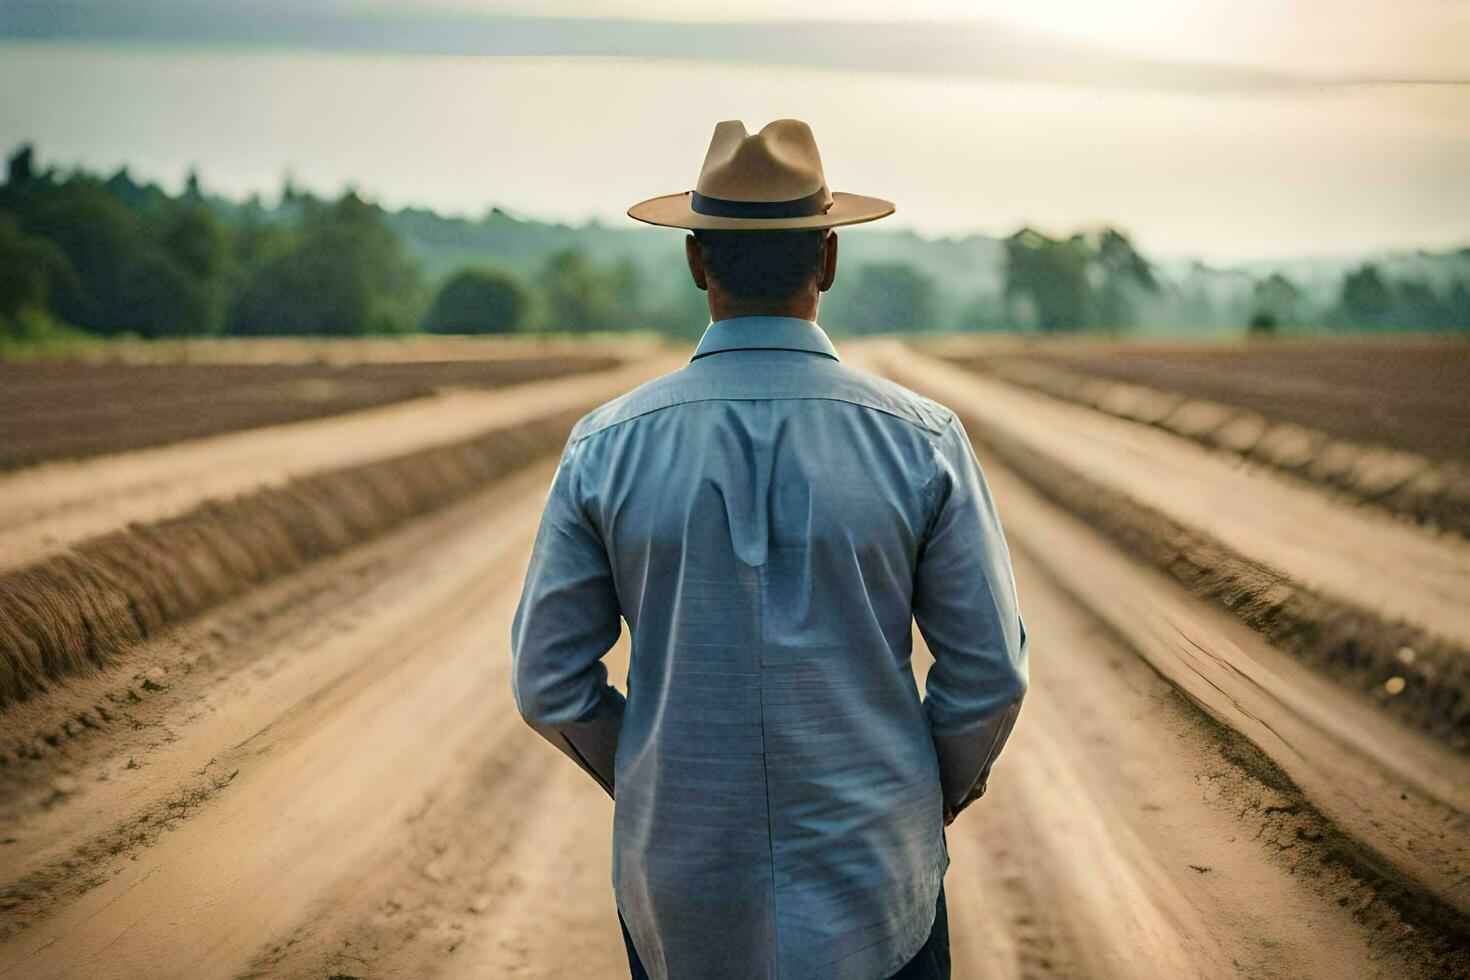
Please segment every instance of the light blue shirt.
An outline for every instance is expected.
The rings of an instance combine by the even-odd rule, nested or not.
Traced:
[[[911,958],[929,935],[947,858],[942,803],[958,812],[984,792],[991,765],[1010,732],[1027,686],[1027,644],[1006,543],[985,478],[959,419],[947,408],[892,382],[846,365],[815,321],[762,315],[711,322],[688,364],[592,410],[575,425],[555,473],[512,629],[514,698],[523,717],[614,795],[612,889],[641,958],[653,978],[885,978]],[[625,619],[632,639],[627,696],[608,684],[602,657],[619,637]],[[910,661],[914,620],[935,657],[920,700]]]

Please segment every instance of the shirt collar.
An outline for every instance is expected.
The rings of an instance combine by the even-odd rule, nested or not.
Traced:
[[[745,349],[779,349],[803,351],[825,355],[835,360],[840,360],[833,344],[821,327],[815,321],[783,316],[757,315],[729,318],[711,322],[699,341],[691,360],[722,351]]]

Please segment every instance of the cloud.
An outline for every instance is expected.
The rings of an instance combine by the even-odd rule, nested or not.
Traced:
[[[1076,41],[1045,36],[998,22],[855,22],[829,21],[717,22],[492,16],[446,12],[409,13],[388,9],[369,11],[335,4],[312,11],[278,2],[222,4],[152,0],[136,4],[19,2],[0,8],[0,36],[13,39],[242,45],[381,53],[507,56],[589,56],[693,59],[831,69],[951,75],[1081,86],[1197,91],[1269,89],[1318,84],[1317,78],[1267,69],[1126,54]]]

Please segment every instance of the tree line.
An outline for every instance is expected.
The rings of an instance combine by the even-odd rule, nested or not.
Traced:
[[[349,336],[416,332],[479,333],[548,330],[579,332],[648,329],[689,332],[708,322],[698,294],[679,305],[646,298],[640,269],[628,262],[597,264],[575,247],[550,254],[533,277],[490,266],[466,266],[433,290],[377,207],[350,190],[328,201],[287,188],[280,209],[241,208],[225,213],[207,201],[194,174],[178,196],[133,181],[124,169],[106,180],[80,171],[64,175],[36,169],[33,151],[26,146],[9,159],[0,205],[0,332],[13,337],[37,336],[68,328],[99,336]]]
[[[328,200],[286,186],[276,208],[206,196],[194,174],[178,195],[133,180],[125,168],[108,177],[38,168],[33,149],[26,145],[9,158],[0,205],[0,337],[31,339],[59,331],[150,337],[392,334],[425,331],[446,333],[653,330],[684,338],[697,336],[708,320],[703,295],[680,277],[676,250],[637,261],[628,253],[599,262],[581,248],[562,244],[530,263],[469,262],[431,282],[403,238],[415,229],[450,223],[427,212],[389,213],[350,190]],[[974,269],[975,289],[957,303],[952,294],[964,271],[942,283],[913,257],[912,244],[845,268],[821,309],[824,324],[843,334],[943,329],[1066,332],[1131,330],[1150,320],[1186,330],[1211,300],[1165,278],[1122,231],[1104,227],[1057,238],[1027,227],[1001,241],[991,269]],[[1371,262],[1346,272],[1334,296],[1324,302],[1279,272],[1251,279],[1225,314],[1240,328],[1255,331],[1453,329],[1470,328],[1470,283],[1460,276],[1447,283],[1389,276]]]

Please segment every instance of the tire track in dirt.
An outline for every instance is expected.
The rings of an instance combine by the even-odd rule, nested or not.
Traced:
[[[168,949],[174,975],[216,975],[236,972],[253,956],[262,938],[286,928],[307,908],[313,896],[382,842],[431,789],[463,777],[455,768],[467,743],[497,739],[521,725],[508,696],[508,619],[518,592],[518,560],[529,546],[550,470],[540,467],[510,497],[490,495],[510,505],[500,513],[480,514],[444,555],[431,556],[419,575],[385,607],[335,631],[309,656],[294,650],[276,672],[252,684],[194,726],[180,726],[169,760],[146,769],[155,793],[167,798],[173,780],[211,760],[240,773],[217,798],[108,873],[104,882],[0,948],[0,970],[21,969],[32,975],[145,974],[156,968],[158,949]],[[65,861],[79,841],[46,832],[65,819],[48,809],[12,833],[24,839],[23,864]],[[96,790],[71,804],[106,825],[109,799],[123,817],[145,787]]]
[[[957,975],[1002,978],[1184,976],[1370,977],[1431,975],[1432,968],[1404,952],[1409,933],[1380,930],[1347,914],[1313,871],[1281,856],[1268,842],[1272,808],[1290,804],[1282,794],[1238,766],[1194,708],[1057,585],[1032,555],[1018,550],[1015,567],[1033,638],[1031,693],[985,797],[947,829],[952,862],[946,881]]]

